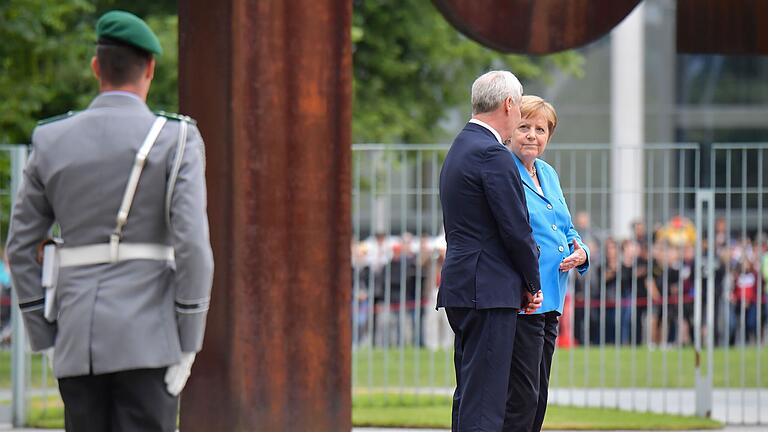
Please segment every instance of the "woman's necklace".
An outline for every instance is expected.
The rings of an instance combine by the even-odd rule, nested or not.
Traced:
[[[537,173],[535,165],[534,165],[531,170],[528,171],[529,174],[532,178],[536,176]]]

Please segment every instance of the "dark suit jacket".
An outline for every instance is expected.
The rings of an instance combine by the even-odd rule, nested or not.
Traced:
[[[539,291],[538,249],[532,234],[522,181],[510,151],[496,140],[488,129],[473,123],[468,123],[452,144],[442,167],[439,184],[447,247],[437,302],[437,307],[502,308],[519,308],[524,291]]]

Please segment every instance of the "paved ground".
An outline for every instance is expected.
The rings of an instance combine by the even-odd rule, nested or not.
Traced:
[[[389,429],[367,428],[354,428],[352,432],[445,432],[448,430],[428,429]],[[720,430],[724,432],[764,432],[767,430],[766,426],[729,426]],[[708,431],[686,431],[689,432],[713,432],[710,430]],[[578,431],[581,432],[599,432],[597,431]],[[559,432],[557,431],[546,431],[549,432]],[[665,432],[665,431],[654,431],[657,432]],[[602,432],[606,431],[598,431]]]
[[[366,428],[354,428],[352,432],[445,432],[448,430],[436,429],[396,429]],[[721,430],[724,432],[766,432],[766,426],[729,426]],[[5,432],[57,432],[56,430],[46,429],[14,429],[7,425],[0,425],[0,431]],[[687,431],[690,432],[713,432],[710,430],[708,431]],[[582,432],[606,432],[604,431],[579,431]],[[557,431],[547,431],[550,432],[559,432]],[[655,431],[658,432],[666,432],[664,431]],[[63,430],[58,431],[62,432]]]
[[[685,415],[694,415],[696,403],[695,391],[691,389],[580,389],[560,389],[550,390],[550,403],[559,405],[618,408],[629,411],[647,411],[658,413]],[[725,423],[737,423],[754,424],[759,420],[764,424],[760,431],[768,431],[768,414],[765,409],[768,404],[768,389],[715,389],[712,396],[712,418]]]

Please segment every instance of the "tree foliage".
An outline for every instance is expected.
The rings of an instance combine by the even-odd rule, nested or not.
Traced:
[[[74,105],[82,105],[82,95],[92,93],[95,88],[93,81],[88,78],[88,56],[93,44],[93,29],[83,18],[93,10],[93,6],[85,0],[8,0],[0,4],[0,67],[0,142],[26,142],[37,118],[68,111]]]
[[[580,55],[569,53],[537,58],[519,55],[503,55],[487,49],[464,37],[448,24],[428,0],[354,0],[352,37],[354,71],[353,94],[353,138],[355,142],[433,142],[447,137],[443,128],[449,115],[468,115],[469,86],[477,75],[492,68],[510,69],[522,80],[545,77],[554,68],[578,74],[582,65]],[[97,84],[91,73],[89,63],[94,52],[96,19],[106,10],[115,8],[127,10],[145,18],[161,40],[165,53],[160,57],[148,103],[154,109],[178,111],[177,77],[177,31],[176,2],[167,0],[6,0],[0,3],[0,96],[0,143],[26,143],[37,120],[69,111],[84,109],[98,91]]]
[[[141,17],[162,16],[166,17],[172,15],[176,15],[177,11],[177,0],[133,0],[129,1],[123,0],[94,0],[96,16],[99,16],[108,11],[115,9],[126,10]],[[156,27],[151,27],[154,31]]]
[[[82,0],[8,0],[0,4],[0,78],[0,143],[27,143],[37,120],[73,110],[83,110],[98,91],[97,83],[90,70],[90,60],[95,51],[95,22],[102,12],[120,2],[125,10],[157,10],[164,13],[145,17],[157,34],[164,49],[164,55],[158,58],[158,64],[149,103],[153,108],[175,111],[178,105],[177,83],[177,22],[174,3],[170,13],[167,2],[136,1],[136,9],[124,2],[109,1],[93,2]]]
[[[164,110],[168,112],[178,112],[178,20],[175,14],[147,16],[147,23],[155,32],[163,48],[163,54],[157,60],[155,75],[148,97],[148,105],[155,110]]]
[[[442,128],[447,115],[454,111],[464,114],[469,112],[469,91],[474,78],[483,72],[492,69],[505,69],[513,71],[520,80],[546,78],[552,67],[577,74],[581,71],[581,56],[572,52],[537,58],[521,55],[504,55],[485,48],[463,36],[448,23],[428,0],[355,0],[353,22],[353,59],[354,67],[353,142],[433,142],[446,136]]]

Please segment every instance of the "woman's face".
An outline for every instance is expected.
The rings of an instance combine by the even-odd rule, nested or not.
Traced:
[[[523,117],[514,132],[511,144],[511,150],[522,160],[526,162],[531,162],[544,153],[550,137],[550,133],[548,123],[545,117],[539,114],[524,118]]]

